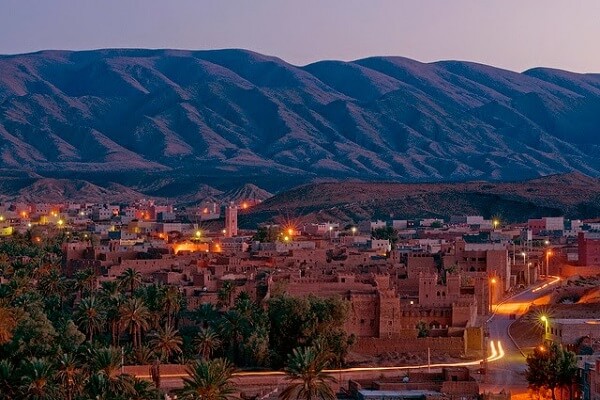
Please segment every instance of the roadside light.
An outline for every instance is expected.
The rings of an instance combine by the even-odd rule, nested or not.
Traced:
[[[294,230],[291,228],[288,229],[288,233],[291,237],[293,234]]]
[[[4,216],[0,215],[0,221],[4,221]]]
[[[64,222],[62,219],[59,219],[57,222],[58,225],[61,226],[65,223]]]
[[[228,232],[227,231],[226,229],[223,229],[222,232],[224,235]]]
[[[496,284],[497,280],[496,282],[496,278],[491,278],[490,282],[493,284]]]
[[[500,223],[499,220],[495,219],[493,221],[493,225],[494,229],[498,229],[496,228],[498,227]]]
[[[195,232],[195,235],[198,239],[201,235],[201,232],[202,231],[198,230]]]
[[[540,318],[541,321],[545,323],[549,322],[548,321],[548,320],[547,316],[543,315]]]
[[[351,229],[353,236],[356,232],[357,228],[353,226]]]

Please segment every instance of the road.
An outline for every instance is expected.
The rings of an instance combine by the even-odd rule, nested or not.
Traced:
[[[479,378],[486,381],[480,381],[481,391],[487,391],[498,392],[504,389],[513,393],[526,392],[527,384],[523,374],[526,368],[525,358],[509,336],[508,328],[512,322],[510,314],[523,315],[531,304],[549,292],[560,279],[556,277],[552,277],[525,291],[509,298],[496,306],[494,314],[487,320],[489,334],[488,373]],[[376,378],[382,376],[397,376],[399,371],[432,368],[439,368],[449,366],[469,366],[476,370],[480,364],[481,360],[452,363],[439,363],[430,365],[379,367],[366,367],[330,370],[326,371],[336,377],[338,383],[345,386],[350,379],[363,379]],[[239,372],[235,374],[236,386],[245,387],[265,388],[266,392],[273,392],[273,388],[279,388],[285,385],[284,372],[274,371],[264,371],[260,372]],[[169,367],[165,366],[161,375],[162,387],[171,389],[182,386],[182,378],[187,376],[183,366],[175,366],[168,371],[164,371]],[[126,367],[126,372],[143,379],[150,379],[147,367],[133,367]]]
[[[488,365],[488,375],[481,378],[485,381],[480,383],[481,391],[499,392],[503,390],[513,393],[527,393],[527,382],[524,375],[526,368],[525,357],[517,347],[510,336],[508,329],[513,320],[509,319],[511,314],[516,314],[517,318],[527,312],[530,305],[550,292],[561,279],[557,277],[549,277],[536,285],[522,292],[507,299],[495,307],[494,313],[487,321],[490,340],[502,343],[505,352],[505,356]]]

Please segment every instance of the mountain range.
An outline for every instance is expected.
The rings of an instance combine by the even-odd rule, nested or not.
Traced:
[[[191,201],[204,184],[224,192],[250,181],[273,192],[321,179],[347,179],[425,182],[480,180],[497,181],[520,180],[573,171],[594,177],[600,177],[600,75],[539,68],[519,73],[470,62],[448,61],[425,63],[398,57],[373,57],[350,62],[323,61],[299,67],[273,57],[242,50],[203,51],[110,49],[89,51],[45,51],[29,54],[0,56],[0,167],[4,171],[24,171],[49,179],[77,179],[102,186],[119,185],[164,197],[182,197]]]

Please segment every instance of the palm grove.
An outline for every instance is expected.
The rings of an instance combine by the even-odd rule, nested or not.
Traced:
[[[164,363],[187,363],[189,375],[179,397],[211,399],[211,393],[222,399],[234,392],[230,379],[235,368],[286,368],[290,381],[289,390],[281,396],[295,396],[299,380],[314,388],[300,396],[331,398],[328,382],[330,378],[319,371],[327,366],[342,366],[352,338],[342,328],[349,309],[347,302],[339,298],[322,299],[314,297],[296,298],[278,293],[258,304],[244,291],[235,296],[235,282],[226,282],[218,292],[219,304],[207,303],[189,311],[178,287],[144,281],[139,272],[128,268],[117,280],[100,282],[94,270],[84,269],[67,278],[61,271],[61,244],[65,239],[62,235],[35,244],[30,235],[16,235],[0,242],[0,273],[5,283],[0,285],[0,399],[138,399],[153,398],[159,393],[153,384],[121,373],[122,359],[126,365],[151,364],[157,359]]]

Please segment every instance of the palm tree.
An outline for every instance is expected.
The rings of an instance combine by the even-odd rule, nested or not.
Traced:
[[[232,300],[232,296],[235,290],[235,286],[234,281],[226,280],[222,282],[222,287],[218,291],[218,299],[220,304],[228,307],[231,306]]]
[[[150,345],[153,347],[155,352],[159,353],[162,359],[168,361],[170,356],[175,353],[180,353],[183,342],[182,338],[179,334],[178,330],[172,328],[171,326],[167,325],[164,329],[160,328],[154,338],[150,340]]]
[[[120,328],[119,330],[119,317],[120,319],[119,309],[123,302],[124,298],[119,289],[119,283],[116,281],[104,281],[101,285],[101,298],[106,310],[106,316],[111,332],[111,342],[113,346],[117,346],[119,343]]]
[[[0,400],[10,400],[14,398],[17,390],[17,378],[15,374],[14,365],[9,361],[4,359],[0,361]]]
[[[201,328],[197,336],[194,340],[194,343],[198,352],[203,360],[208,360],[214,352],[221,346],[222,342],[219,337],[216,331],[215,331],[210,327],[205,328]]]
[[[330,375],[322,371],[327,367],[329,360],[329,355],[325,352],[321,351],[315,347],[307,347],[303,348],[295,348],[288,358],[288,364],[285,370],[287,375],[285,379],[291,382],[288,385],[280,394],[279,398],[282,400],[314,400],[318,399],[327,400],[334,400],[336,397],[329,383],[336,383],[335,378]]]
[[[121,366],[122,354],[120,349],[115,347],[103,347],[95,350],[90,364],[91,372],[94,377],[92,381],[99,389],[103,389],[109,398],[108,393],[114,395],[119,393],[130,392],[132,388],[130,383],[121,373]]]
[[[218,319],[219,313],[215,307],[212,303],[203,303],[196,309],[192,312],[192,317],[195,321],[200,323],[202,327],[206,328],[213,324]]]
[[[3,323],[0,323],[0,345],[10,342],[13,332],[16,327],[17,323],[17,319],[14,311],[10,306],[0,303],[0,321]]]
[[[61,386],[64,395],[67,400],[71,400],[76,393],[81,389],[80,382],[82,371],[79,364],[73,354],[69,353],[64,353],[57,359],[57,370],[56,377]]]
[[[90,296],[82,299],[77,308],[75,315],[77,322],[85,332],[90,342],[93,342],[93,334],[96,332],[100,332],[105,322],[105,314],[102,305],[95,296]]]
[[[150,382],[137,378],[132,378],[131,387],[132,385],[132,390],[127,398],[130,400],[145,400],[158,398],[159,394],[158,390]]]
[[[162,308],[165,312],[166,326],[174,326],[175,316],[181,309],[181,300],[182,296],[178,288],[174,286],[168,286],[165,291],[162,300]]]
[[[40,400],[47,399],[55,399],[58,392],[57,387],[53,380],[53,372],[51,363],[45,359],[37,358],[32,358],[27,360],[23,361],[21,371],[21,385],[18,391],[25,397],[23,398]]]
[[[225,359],[218,359],[207,361],[198,361],[188,366],[186,370],[189,377],[183,379],[184,387],[176,392],[181,399],[188,400],[226,400],[234,398],[235,389],[232,383],[233,366]]]
[[[97,283],[97,279],[96,272],[92,268],[88,268],[83,270],[78,271],[75,273],[76,287],[79,291],[81,298],[85,295],[91,294],[96,289]]]
[[[131,298],[122,304],[119,310],[121,316],[120,319],[122,325],[128,328],[132,338],[134,349],[141,345],[142,337],[142,331],[148,329],[149,325],[150,312],[144,304],[142,299],[136,298]]]
[[[121,274],[118,279],[122,287],[127,288],[132,295],[135,289],[135,288],[142,284],[142,277],[140,272],[132,268],[126,268]]]

